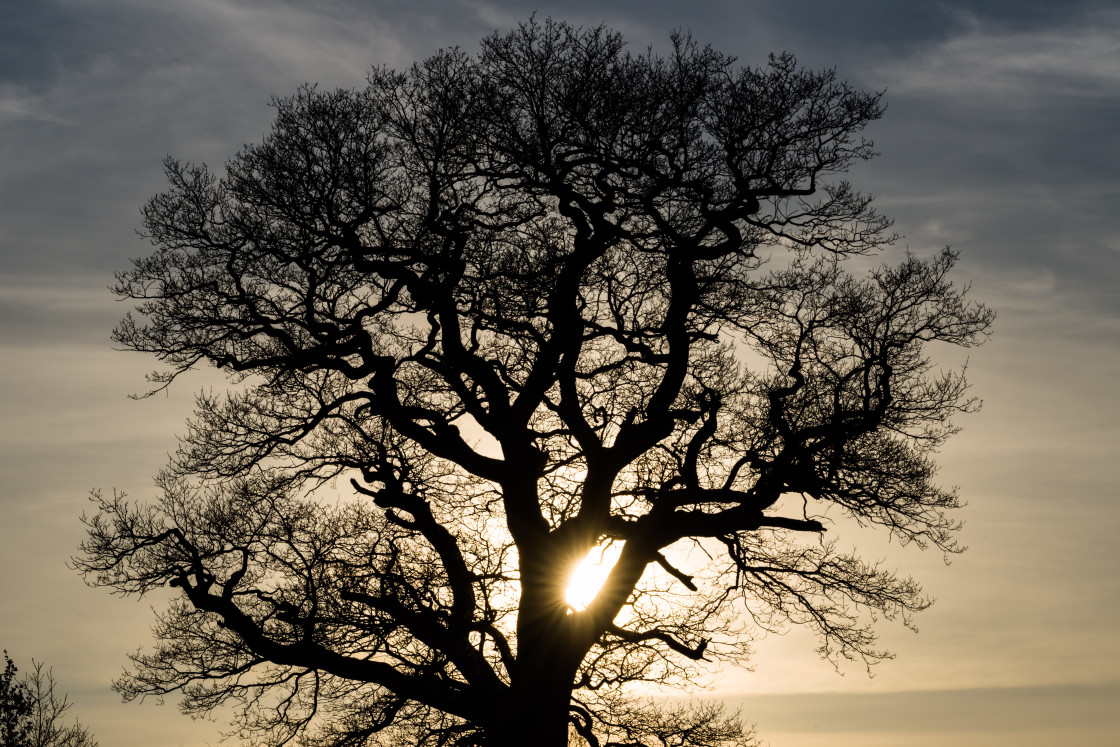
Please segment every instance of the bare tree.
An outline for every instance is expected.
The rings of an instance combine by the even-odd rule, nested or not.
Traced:
[[[752,742],[737,719],[708,704],[678,710],[641,697],[641,682],[688,687],[703,678],[706,660],[745,661],[751,631],[803,623],[818,632],[824,657],[877,661],[873,617],[909,619],[929,603],[916,583],[821,538],[841,519],[879,527],[899,541],[955,553],[957,495],[935,485],[932,453],[953,430],[951,415],[972,408],[962,372],[937,372],[923,348],[930,342],[969,347],[983,340],[993,316],[949,280],[953,252],[850,274],[847,265],[894,242],[889,221],[837,174],[875,154],[860,132],[883,112],[879,95],[853,89],[828,72],[805,71],[787,54],[754,69],[678,35],[668,56],[632,54],[611,30],[532,22],[484,39],[477,55],[447,49],[401,73],[375,68],[364,91],[324,91],[309,86],[277,102],[273,131],[229,160],[223,175],[169,158],[170,189],[146,204],[143,224],[156,252],[120,275],[116,293],[139,302],[115,333],[120,345],[158,357],[157,389],[205,362],[230,373],[230,391],[203,395],[153,504],[100,496],[78,566],[91,583],[138,595],[169,584],[182,593],[159,617],[157,643],[116,686],[128,698],[179,692],[188,714],[240,704],[235,734],[270,744],[541,745],[726,745]],[[609,546],[618,556],[601,589],[583,606],[566,600],[567,577],[582,559]]]
[[[66,712],[72,707],[67,694],[59,692],[51,669],[45,669],[43,663],[32,661],[32,672],[16,680],[17,669],[5,651],[6,668],[0,679],[0,747],[98,747],[98,743],[77,719],[69,726],[65,724]]]

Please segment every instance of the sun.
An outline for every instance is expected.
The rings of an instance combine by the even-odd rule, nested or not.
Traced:
[[[592,603],[613,567],[617,561],[622,549],[620,543],[610,543],[592,549],[587,556],[574,567],[570,574],[565,594],[565,602],[575,611],[581,611]]]

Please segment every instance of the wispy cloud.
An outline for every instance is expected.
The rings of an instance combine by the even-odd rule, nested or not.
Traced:
[[[946,744],[974,747],[1014,744],[1023,747],[1041,747],[1058,743],[1099,746],[1114,744],[1120,733],[1120,719],[1114,706],[1120,693],[1120,684],[1113,682],[1096,685],[1078,685],[1059,687],[983,688],[949,691],[929,691],[882,694],[840,694],[832,693],[759,696],[733,701],[746,717],[757,720],[761,737],[771,739],[774,747],[816,747],[825,743],[834,747],[928,747]]]
[[[964,15],[943,35],[925,40],[896,56],[862,59],[859,75],[868,85],[887,88],[888,114],[875,136],[885,155],[869,173],[883,184],[881,206],[899,220],[901,232],[920,244],[950,241],[992,276],[1027,275],[1049,278],[1062,304],[1098,313],[1119,314],[1114,285],[1120,278],[1119,235],[1111,206],[1118,196],[1116,177],[1120,156],[1115,140],[1115,122],[1120,120],[1120,11],[1097,9],[1070,12],[1058,23],[1028,25]],[[1020,300],[1026,291],[1011,284],[1003,295]],[[901,191],[885,185],[907,184]]]
[[[1000,100],[1039,101],[1055,96],[1115,98],[1120,90],[1120,11],[1109,9],[1073,16],[1066,25],[1044,30],[1015,30],[966,16],[963,32],[934,45],[923,48],[908,59],[901,60],[883,75],[889,87],[915,93],[949,96],[993,96]]]
[[[28,120],[68,126],[74,126],[75,123],[68,119],[38,109],[34,98],[0,92],[0,124],[9,120]]]

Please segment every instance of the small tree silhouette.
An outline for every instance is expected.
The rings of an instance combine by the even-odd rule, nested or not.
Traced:
[[[72,706],[67,695],[57,691],[53,671],[38,662],[32,661],[32,671],[25,677],[16,679],[17,668],[4,651],[5,669],[0,678],[0,747],[98,747],[97,741],[92,737],[87,728],[76,720],[68,727],[64,722],[66,713]]]
[[[31,712],[31,702],[26,688],[16,677],[18,669],[4,650],[5,668],[0,677],[0,745],[7,747],[23,747],[28,744],[27,729],[27,720]]]
[[[821,539],[834,516],[880,527],[900,541],[954,552],[956,494],[936,487],[931,453],[953,431],[950,416],[971,406],[962,372],[935,373],[924,344],[976,345],[993,318],[947,279],[955,254],[872,269],[862,280],[844,271],[848,260],[891,244],[890,222],[846,182],[829,180],[874,152],[859,131],[882,114],[881,99],[778,55],[764,68],[736,68],[734,60],[678,34],[668,57],[631,53],[611,30],[532,22],[485,39],[477,56],[447,49],[401,73],[375,68],[365,90],[324,92],[309,86],[278,102],[272,133],[227,162],[224,175],[169,159],[170,188],[144,207],[144,229],[157,251],[120,275],[116,293],[139,302],[115,333],[123,347],[154,354],[168,369],[153,376],[159,388],[207,361],[230,373],[234,386],[224,394],[204,393],[153,505],[100,496],[78,566],[91,583],[138,595],[168,584],[183,594],[158,618],[157,643],[117,685],[126,698],[180,692],[188,714],[239,703],[238,733],[276,744],[541,745],[716,745],[749,743],[751,736],[716,707],[664,708],[635,696],[634,683],[694,684],[706,659],[745,661],[750,629],[804,623],[819,633],[823,656],[876,661],[873,616],[903,619],[929,605],[917,584]],[[569,572],[604,544],[619,551],[600,591],[578,608],[565,601]]]

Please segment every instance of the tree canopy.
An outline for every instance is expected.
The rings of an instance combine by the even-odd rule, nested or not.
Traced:
[[[918,584],[823,538],[832,521],[848,518],[908,543],[954,553],[958,496],[934,483],[934,451],[955,430],[950,417],[973,407],[962,371],[938,371],[925,350],[930,342],[970,347],[984,339],[993,316],[948,279],[955,253],[876,266],[863,258],[892,244],[891,223],[840,175],[875,152],[861,131],[884,113],[880,95],[854,89],[830,71],[805,71],[786,53],[755,69],[678,34],[666,56],[628,51],[619,33],[549,21],[489,35],[475,54],[446,49],[402,72],[377,67],[362,90],[323,91],[311,85],[275,102],[275,123],[260,143],[244,147],[219,172],[168,158],[170,187],[143,208],[144,232],[156,249],[118,277],[117,294],[137,304],[114,334],[119,345],[157,356],[156,388],[205,363],[230,373],[229,391],[199,394],[196,411],[151,503],[99,495],[78,566],[92,583],[136,595],[170,585],[182,592],[159,616],[156,648],[133,655],[134,668],[116,684],[126,698],[179,693],[189,714],[239,704],[237,734],[269,744],[555,745],[723,745],[751,743],[750,733],[714,705],[677,708],[641,698],[640,682],[687,686],[703,676],[705,660],[746,661],[750,631],[803,623],[817,632],[824,657],[879,660],[871,618],[909,618],[929,604]],[[618,558],[588,603],[572,605],[564,593],[571,570],[586,557],[609,546]]]

